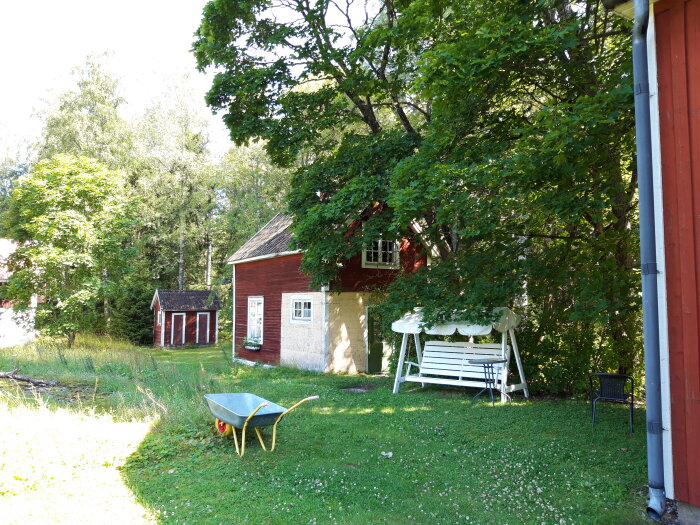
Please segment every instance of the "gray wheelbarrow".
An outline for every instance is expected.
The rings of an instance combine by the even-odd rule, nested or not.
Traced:
[[[220,393],[203,395],[215,420],[215,428],[218,433],[225,436],[233,435],[237,453],[242,457],[245,451],[245,440],[246,430],[248,426],[252,427],[264,451],[268,451],[260,431],[260,427],[273,425],[272,441],[270,451],[274,451],[276,444],[276,432],[277,426],[281,419],[304,402],[318,398],[318,396],[307,397],[298,402],[288,409],[251,393]],[[241,429],[241,440],[239,445],[236,429]]]

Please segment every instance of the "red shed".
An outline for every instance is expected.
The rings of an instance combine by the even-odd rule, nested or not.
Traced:
[[[154,346],[180,346],[190,344],[203,345],[214,344],[218,343],[218,312],[221,308],[221,303],[217,292],[206,290],[174,290],[156,289],[150,308],[154,313]]]
[[[414,239],[374,241],[360,254],[346,261],[330,293],[327,287],[310,289],[310,279],[299,271],[303,253],[290,249],[292,217],[278,214],[228,260],[233,267],[233,328],[234,356],[252,361],[283,364],[311,370],[354,373],[361,372],[378,372],[385,367],[389,347],[385,345],[374,319],[372,293],[393,281],[400,270],[411,272],[427,262],[426,255]]]
[[[700,0],[650,0],[650,16],[646,33],[648,57],[651,130],[658,279],[658,294],[664,483],[665,495],[678,500],[679,523],[700,523],[700,375]],[[634,2],[626,2],[614,8],[622,16],[634,18]]]

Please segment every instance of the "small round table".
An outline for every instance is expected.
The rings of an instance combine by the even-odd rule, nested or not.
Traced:
[[[467,361],[469,364],[482,366],[484,375],[485,387],[474,396],[472,400],[473,402],[485,391],[488,389],[492,406],[495,406],[493,391],[496,389],[496,380],[495,376],[494,365],[500,364],[504,364],[508,361],[506,359],[488,358],[482,359],[471,359]]]

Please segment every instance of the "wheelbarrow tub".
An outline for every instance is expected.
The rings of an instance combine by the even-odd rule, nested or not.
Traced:
[[[248,427],[260,427],[274,424],[281,414],[285,412],[286,408],[271,402],[254,394],[248,393],[219,393],[217,394],[205,394],[204,397],[212,414],[218,419],[237,428],[243,428],[246,420],[251,413],[263,403],[270,403],[262,408],[248,421]]]

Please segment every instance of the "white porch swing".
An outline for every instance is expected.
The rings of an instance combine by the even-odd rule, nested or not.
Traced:
[[[501,392],[501,401],[505,401],[509,394],[522,389],[525,397],[530,398],[514,331],[520,321],[520,317],[508,308],[497,308],[501,318],[491,325],[476,325],[463,322],[455,322],[440,324],[427,328],[424,323],[421,308],[416,308],[392,324],[392,330],[403,335],[393,389],[393,393],[398,393],[401,382],[412,382],[482,388],[488,387],[483,366],[469,362],[475,360],[492,359],[500,361],[493,366],[495,384],[491,387]],[[462,335],[471,337],[489,335],[494,328],[501,333],[501,343],[447,342],[441,341],[427,341],[422,350],[419,335],[422,331],[430,335],[448,336],[457,332]],[[511,354],[515,357],[520,382],[516,384],[507,384]],[[407,360],[407,351],[410,333],[414,336],[417,362]]]

